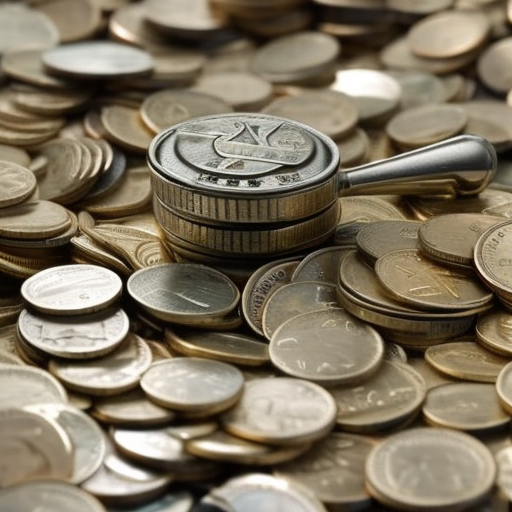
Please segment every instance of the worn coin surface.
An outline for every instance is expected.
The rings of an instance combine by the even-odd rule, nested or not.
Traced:
[[[1,160],[0,163],[0,208],[13,205],[22,202],[29,197],[35,190],[37,182],[33,173],[26,168],[12,162]]]
[[[71,264],[53,267],[39,272],[24,282],[21,289],[22,296],[30,306],[42,313],[65,315],[71,315],[95,312],[106,308],[118,299],[122,291],[122,282],[118,275],[112,271],[96,265]]]

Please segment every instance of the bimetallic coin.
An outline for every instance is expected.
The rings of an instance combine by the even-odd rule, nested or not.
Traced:
[[[281,446],[295,445],[320,439],[326,435],[334,425],[336,412],[336,406],[331,394],[317,384],[301,379],[285,377],[276,377],[272,378],[255,378],[246,383],[242,397],[236,405],[220,417],[223,427],[227,432],[245,439]]]
[[[94,79],[105,79],[134,77],[148,75],[152,70],[154,65],[150,54],[142,49],[112,41],[86,41],[64,44],[45,51],[42,55],[43,64],[50,73],[69,78]]]
[[[318,442],[306,453],[289,462],[275,467],[272,473],[278,477],[300,482],[311,490],[330,510],[343,509],[363,509],[370,505],[371,498],[364,486],[364,468],[366,458],[376,443],[369,438],[352,434],[333,432],[324,439]]]
[[[22,202],[33,194],[37,183],[35,176],[30,170],[17,164],[0,159],[0,208],[17,204]]]
[[[49,364],[49,371],[59,379],[69,389],[95,396],[107,396],[121,393],[137,386],[141,376],[149,367],[152,361],[152,356],[150,348],[144,340],[133,333],[129,333],[124,340],[116,349],[104,356],[83,361],[52,359]]]
[[[0,441],[0,487],[3,488],[30,480],[41,479],[56,479],[67,480],[72,476],[73,468],[73,448],[70,440],[64,429],[53,420],[33,412],[17,408],[3,407],[0,411],[0,426],[2,434]]]
[[[425,351],[425,359],[430,365],[443,374],[447,375],[460,379],[481,382],[494,383],[503,368],[508,363],[508,358],[489,351],[479,344],[474,341],[454,341],[430,347]]]
[[[21,288],[22,296],[29,305],[39,312],[43,313],[63,315],[71,315],[89,313],[105,309],[118,299],[122,291],[122,282],[118,275],[112,271],[96,265],[76,265],[65,265],[53,267],[39,272],[25,281]]]
[[[429,390],[422,408],[424,418],[429,425],[451,428],[468,432],[483,432],[506,427],[510,422],[510,417],[500,404],[495,385],[490,383],[461,382],[461,383],[445,384]]]
[[[51,510],[54,512],[64,512],[71,509],[75,512],[106,512],[105,508],[99,500],[79,487],[66,482],[54,480],[42,480],[40,481],[29,481],[10,486],[0,491],[0,509],[7,511],[22,510]]]
[[[375,270],[377,277],[386,290],[390,292],[394,298],[407,305],[411,305],[423,309],[442,309],[454,311],[460,311],[482,306],[491,302],[493,295],[476,277],[466,275],[434,263],[423,257],[418,250],[398,250],[385,254],[375,262]]]
[[[375,447],[368,457],[366,463],[366,481],[369,492],[377,501],[397,509],[411,511],[444,510],[452,512],[464,510],[483,501],[490,491],[494,483],[497,470],[493,455],[483,443],[469,434],[443,428],[418,427],[394,434]]]
[[[337,386],[329,389],[337,405],[337,427],[344,431],[360,433],[370,433],[388,430],[414,418],[419,411],[426,394],[426,385],[419,373],[415,371],[413,367],[407,364],[388,361],[384,361],[376,374],[360,384],[355,386]]]
[[[234,405],[239,399],[243,391],[244,379],[243,374],[233,365],[219,361],[196,357],[175,357],[175,358],[154,363],[141,378],[141,387],[151,400],[160,405],[182,412],[203,416],[213,415],[225,410]]]
[[[128,333],[129,325],[129,319],[126,313],[121,309],[111,309],[86,315],[58,317],[33,313],[25,309],[21,313],[18,319],[18,331],[27,343],[53,356],[74,359],[90,358],[104,355],[113,350],[120,344]]]
[[[188,325],[194,325],[203,319],[215,319],[231,312],[236,308],[240,297],[240,293],[232,281],[222,273],[213,268],[198,264],[190,263],[171,263],[153,266],[139,270],[131,275],[127,282],[127,290],[136,303],[149,313],[159,319]]]
[[[361,382],[367,379],[377,371],[383,360],[384,354],[384,343],[379,333],[372,327],[339,308],[330,308],[297,315],[284,322],[272,335],[269,346],[269,353],[272,363],[285,374],[309,380],[323,385],[348,384]]]

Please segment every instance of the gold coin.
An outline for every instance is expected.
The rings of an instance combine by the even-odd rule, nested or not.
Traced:
[[[324,310],[338,307],[335,285],[326,283],[302,281],[298,281],[283,285],[270,296],[265,304],[262,317],[262,327],[266,338],[270,340],[277,329],[288,320],[294,317],[308,312]]]
[[[428,363],[441,373],[457,378],[471,381],[492,383],[495,382],[501,370],[508,362],[507,358],[489,351],[474,341],[455,341],[428,348],[425,353],[425,358]]]
[[[96,358],[79,361],[56,359],[49,360],[48,370],[69,389],[94,396],[106,396],[118,394],[131,389],[137,386],[142,374],[150,367],[152,360],[151,350],[144,340],[133,333],[129,333],[118,347],[106,355]]]
[[[491,383],[462,382],[437,386],[429,391],[422,407],[423,417],[427,423],[433,426],[444,427],[470,432],[481,433],[492,430],[502,428],[508,425],[510,421],[510,417],[500,405],[495,385]]]
[[[72,476],[73,468],[73,447],[68,436],[62,427],[54,420],[34,412],[18,408],[11,408],[5,407],[0,410],[0,424],[2,432],[2,438],[0,442],[0,453],[3,461],[10,461],[1,473],[0,486],[3,488],[29,480],[46,479],[67,480]]]
[[[422,256],[418,250],[410,250],[406,249],[390,252],[380,257],[375,264],[375,272],[380,282],[395,298],[403,303],[425,309],[441,309],[457,311],[479,307],[490,303],[494,295],[475,277],[468,276],[429,261]]]
[[[414,368],[407,364],[384,361],[376,374],[358,385],[346,386],[337,386],[330,389],[338,408],[336,427],[344,431],[362,433],[373,433],[385,431],[403,424],[416,417],[426,396],[426,386],[424,380]],[[372,397],[369,401],[364,397]]]
[[[470,507],[479,503],[487,496],[493,486],[496,475],[496,464],[490,451],[480,440],[466,433],[444,428],[419,427],[392,434],[374,448],[367,458],[366,467],[366,484],[371,495],[379,502],[392,507],[412,511],[417,511],[436,508],[455,511]],[[428,479],[424,478],[425,473],[429,475]]]
[[[430,58],[451,58],[469,53],[477,49],[484,43],[490,32],[490,23],[488,18],[484,13],[477,10],[464,10],[449,10],[433,14],[419,20],[410,27],[407,36],[407,40],[413,53],[421,57]]]
[[[26,168],[14,163],[0,159],[0,208],[4,208],[10,206],[23,202],[31,196],[35,190],[37,182],[33,173]]]
[[[154,363],[145,373],[141,380],[141,387],[151,400],[162,406],[185,413],[189,412],[195,415],[208,416],[224,411],[234,405],[239,399],[243,390],[244,379],[240,370],[231,364],[198,357],[177,357],[172,359]]]
[[[198,330],[173,328],[165,328],[164,339],[167,345],[178,354],[191,357],[199,357],[217,360],[233,364],[247,366],[259,366],[267,364],[270,360],[268,353],[268,345],[261,339],[239,332],[212,332],[196,329]]]
[[[244,439],[281,446],[290,446],[314,441],[322,438],[330,431],[334,424],[336,413],[336,406],[331,394],[317,384],[303,379],[284,377],[256,378],[246,382],[242,396],[236,405],[219,417],[224,429],[228,432]]]

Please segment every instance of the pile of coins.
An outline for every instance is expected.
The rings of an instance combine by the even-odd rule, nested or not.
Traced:
[[[418,2],[414,0],[312,1],[186,0],[39,0],[0,4],[0,506],[0,510],[160,511],[215,512],[374,510],[506,511],[512,498],[510,418],[512,414],[512,283],[510,279],[512,114],[508,68],[512,17],[510,3],[502,0]]]

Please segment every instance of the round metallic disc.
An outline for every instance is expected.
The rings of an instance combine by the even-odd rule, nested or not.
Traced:
[[[378,501],[394,508],[411,511],[443,510],[453,512],[465,510],[483,500],[487,495],[493,486],[497,470],[493,455],[483,443],[471,435],[445,428],[418,427],[393,434],[373,449],[366,461],[366,482],[371,495]]]
[[[222,414],[220,418],[224,429],[230,433],[241,438],[280,446],[300,444],[320,439],[326,435],[334,425],[336,412],[336,405],[330,393],[317,384],[301,379],[286,377],[275,377],[273,378],[256,378],[246,382],[242,397],[234,407]]]
[[[171,263],[158,265],[139,270],[131,275],[127,282],[127,291],[136,302],[144,309],[157,318],[178,323],[193,325],[203,318],[217,318],[233,311],[236,307],[240,297],[240,293],[232,281],[222,273],[210,267],[204,265],[191,263]]]
[[[171,359],[157,362],[150,367],[141,378],[141,387],[151,400],[160,405],[175,410],[194,413],[196,415],[212,415],[225,410],[235,404],[239,399],[243,391],[244,377],[240,370],[231,364],[198,357],[176,357]]]
[[[55,315],[49,316],[35,314],[25,309],[18,319],[18,331],[27,343],[53,356],[74,359],[85,359],[103,355],[115,349],[123,340],[128,333],[129,325],[129,318],[122,309],[110,309],[96,313],[85,315],[60,317]]]
[[[496,382],[496,388],[500,402],[503,408],[510,414],[512,411],[512,395],[511,391],[512,387],[512,362],[507,362],[509,363],[505,364],[499,373]]]
[[[495,384],[489,383],[462,382],[437,386],[429,391],[422,408],[423,416],[427,423],[433,426],[445,427],[468,432],[483,432],[505,427],[510,421],[510,417],[501,406],[498,397]]]
[[[495,308],[488,313],[479,317],[476,324],[475,329],[477,340],[486,348],[500,355],[511,357],[512,353],[512,313],[500,308]]]
[[[363,434],[383,432],[391,428],[396,427],[414,418],[419,411],[426,395],[426,386],[422,377],[412,366],[403,363],[388,361],[384,361],[376,373],[368,379],[356,386],[337,386],[330,389],[338,408],[336,425],[339,430]],[[361,401],[361,396],[373,397],[369,400]]]
[[[26,199],[31,196],[35,189],[37,182],[34,174],[26,168],[11,162],[0,160],[0,208],[17,204],[22,202]]]
[[[233,197],[245,198],[281,195],[319,185],[334,175],[338,168],[338,150],[333,141],[316,130],[298,122],[273,116],[254,113],[241,114],[225,114],[221,116],[209,116],[184,122],[160,132],[151,143],[148,154],[150,166],[159,178],[170,182],[171,187],[176,183],[228,198]]]
[[[510,58],[510,51],[512,43],[512,38],[508,37],[499,39],[488,46],[479,57],[477,63],[477,71],[479,79],[490,89],[499,94],[507,94],[512,88],[512,82],[509,75],[506,71],[508,67],[507,63]]]
[[[99,500],[79,487],[63,481],[51,480],[38,480],[25,482],[5,488],[0,491],[0,508],[3,510],[33,510],[39,508],[42,510],[51,510],[54,512],[65,512],[69,510],[76,512],[105,512],[105,508]]]
[[[292,282],[313,281],[322,283],[335,285],[338,279],[339,267],[341,261],[347,252],[347,248],[336,246],[331,246],[318,249],[306,255],[299,263],[293,273],[291,278]]]
[[[70,78],[93,79],[107,79],[123,77],[124,78],[148,75],[153,70],[153,61],[149,53],[135,47],[111,41],[101,41],[85,41],[61,45],[43,52],[42,57],[43,64],[50,73]]]
[[[58,425],[56,421],[34,412],[18,408],[7,408],[0,409],[0,424],[2,435],[0,442],[0,455],[3,462],[0,483],[2,488],[29,480],[46,479],[56,479],[67,480],[72,476],[73,468],[73,446],[64,429]]]
[[[106,308],[118,299],[122,291],[122,282],[118,275],[112,271],[96,265],[78,264],[71,264],[48,268],[35,274],[24,282],[21,288],[22,296],[30,306],[39,312],[44,313],[63,315],[71,315],[96,312]]]

